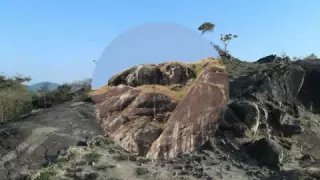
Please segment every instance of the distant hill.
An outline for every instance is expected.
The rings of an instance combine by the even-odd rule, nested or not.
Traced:
[[[42,83],[38,83],[31,85],[29,85],[28,88],[30,91],[35,92],[44,85],[47,85],[50,91],[54,90],[58,88],[59,84],[50,82],[40,82]]]

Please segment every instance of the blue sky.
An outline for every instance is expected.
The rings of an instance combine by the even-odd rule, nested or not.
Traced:
[[[291,56],[305,56],[311,53],[320,54],[319,37],[320,27],[319,21],[320,15],[320,0],[270,0],[266,1],[250,0],[241,1],[237,0],[204,0],[200,1],[190,0],[161,1],[139,0],[134,1],[128,0],[98,0],[94,1],[80,0],[32,0],[28,1],[20,0],[2,0],[0,4],[0,72],[10,75],[18,73],[31,76],[33,79],[30,83],[45,81],[61,83],[91,77],[95,66],[92,60],[98,60],[106,46],[117,36],[131,27],[149,22],[174,22],[196,30],[203,21],[211,21],[215,23],[216,27],[213,33],[204,36],[217,44],[221,33],[233,33],[238,34],[239,38],[230,43],[229,51],[235,56],[244,60],[253,61],[268,54],[285,52]]]

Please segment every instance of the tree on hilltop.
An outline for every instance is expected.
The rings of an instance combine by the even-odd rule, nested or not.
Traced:
[[[223,42],[224,46],[224,51],[227,52],[228,52],[227,48],[231,40],[236,39],[234,38],[238,38],[238,35],[230,34],[230,33],[228,34],[221,34],[220,40]]]
[[[205,22],[201,24],[198,28],[199,31],[201,31],[201,35],[203,35],[203,34],[208,32],[212,32],[215,26],[216,25],[211,22]]]
[[[218,50],[220,55],[223,54],[225,54],[224,55],[229,53],[227,49],[228,45],[229,45],[230,41],[236,38],[238,38],[238,35],[232,34],[228,33],[230,34],[221,34],[220,40],[223,44],[224,45],[224,49],[217,49],[218,46],[211,42],[212,45]],[[216,25],[211,22],[203,22],[198,28],[199,31],[201,31],[201,35],[208,32],[212,32]],[[224,51],[223,53],[221,52]]]
[[[317,55],[316,55],[313,53],[311,53],[311,54],[305,57],[304,59],[310,60],[314,60],[318,58]]]

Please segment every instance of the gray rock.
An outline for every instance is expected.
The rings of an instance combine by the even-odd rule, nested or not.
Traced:
[[[264,165],[276,165],[282,162],[283,156],[283,148],[275,141],[271,139],[267,138],[263,138],[261,139],[253,142],[247,145],[246,149],[248,154],[253,158],[255,159],[260,163]]]
[[[247,127],[255,133],[257,132],[259,124],[260,124],[260,115],[259,110],[257,104],[254,103],[249,101],[235,101],[228,105],[229,108],[233,110],[235,114]]]

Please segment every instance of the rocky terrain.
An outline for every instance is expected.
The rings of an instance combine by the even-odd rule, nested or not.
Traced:
[[[320,110],[320,81],[320,66],[314,61],[293,61],[272,55],[260,59],[253,63],[237,61],[233,59],[208,59],[193,63],[171,62],[156,65],[148,64],[136,66],[114,75],[106,86],[91,93],[96,106],[95,115],[92,109],[94,105],[87,103],[67,104],[56,106],[20,121],[8,124],[1,129],[13,129],[17,127],[28,130],[11,131],[11,134],[20,134],[16,144],[7,147],[3,154],[15,154],[14,149],[21,149],[18,144],[34,134],[42,134],[35,137],[49,139],[40,141],[33,138],[35,145],[28,141],[26,146],[34,150],[22,151],[21,155],[3,155],[3,165],[3,179],[31,178],[36,180],[55,179],[111,180],[140,179],[260,179],[276,180],[281,179],[295,180],[320,179],[320,140],[320,118],[318,114]],[[89,136],[89,141],[76,144],[80,137],[84,137]],[[30,176],[17,175],[17,167]],[[13,141],[6,135],[5,143]],[[42,143],[49,148],[40,148]],[[55,155],[48,156],[49,150]],[[64,138],[57,139],[60,134]],[[36,172],[43,166],[47,167]],[[39,157],[37,153],[44,154]],[[47,160],[49,156],[53,159]]]
[[[8,123],[0,127],[0,180],[13,179],[27,179],[29,173],[33,174],[37,170],[56,162],[57,157],[71,146],[76,146],[78,141],[84,141],[86,136],[87,137],[91,138],[95,136],[104,134],[99,125],[95,120],[93,104],[80,102],[76,103],[69,103],[57,106],[36,112],[18,121]]]

